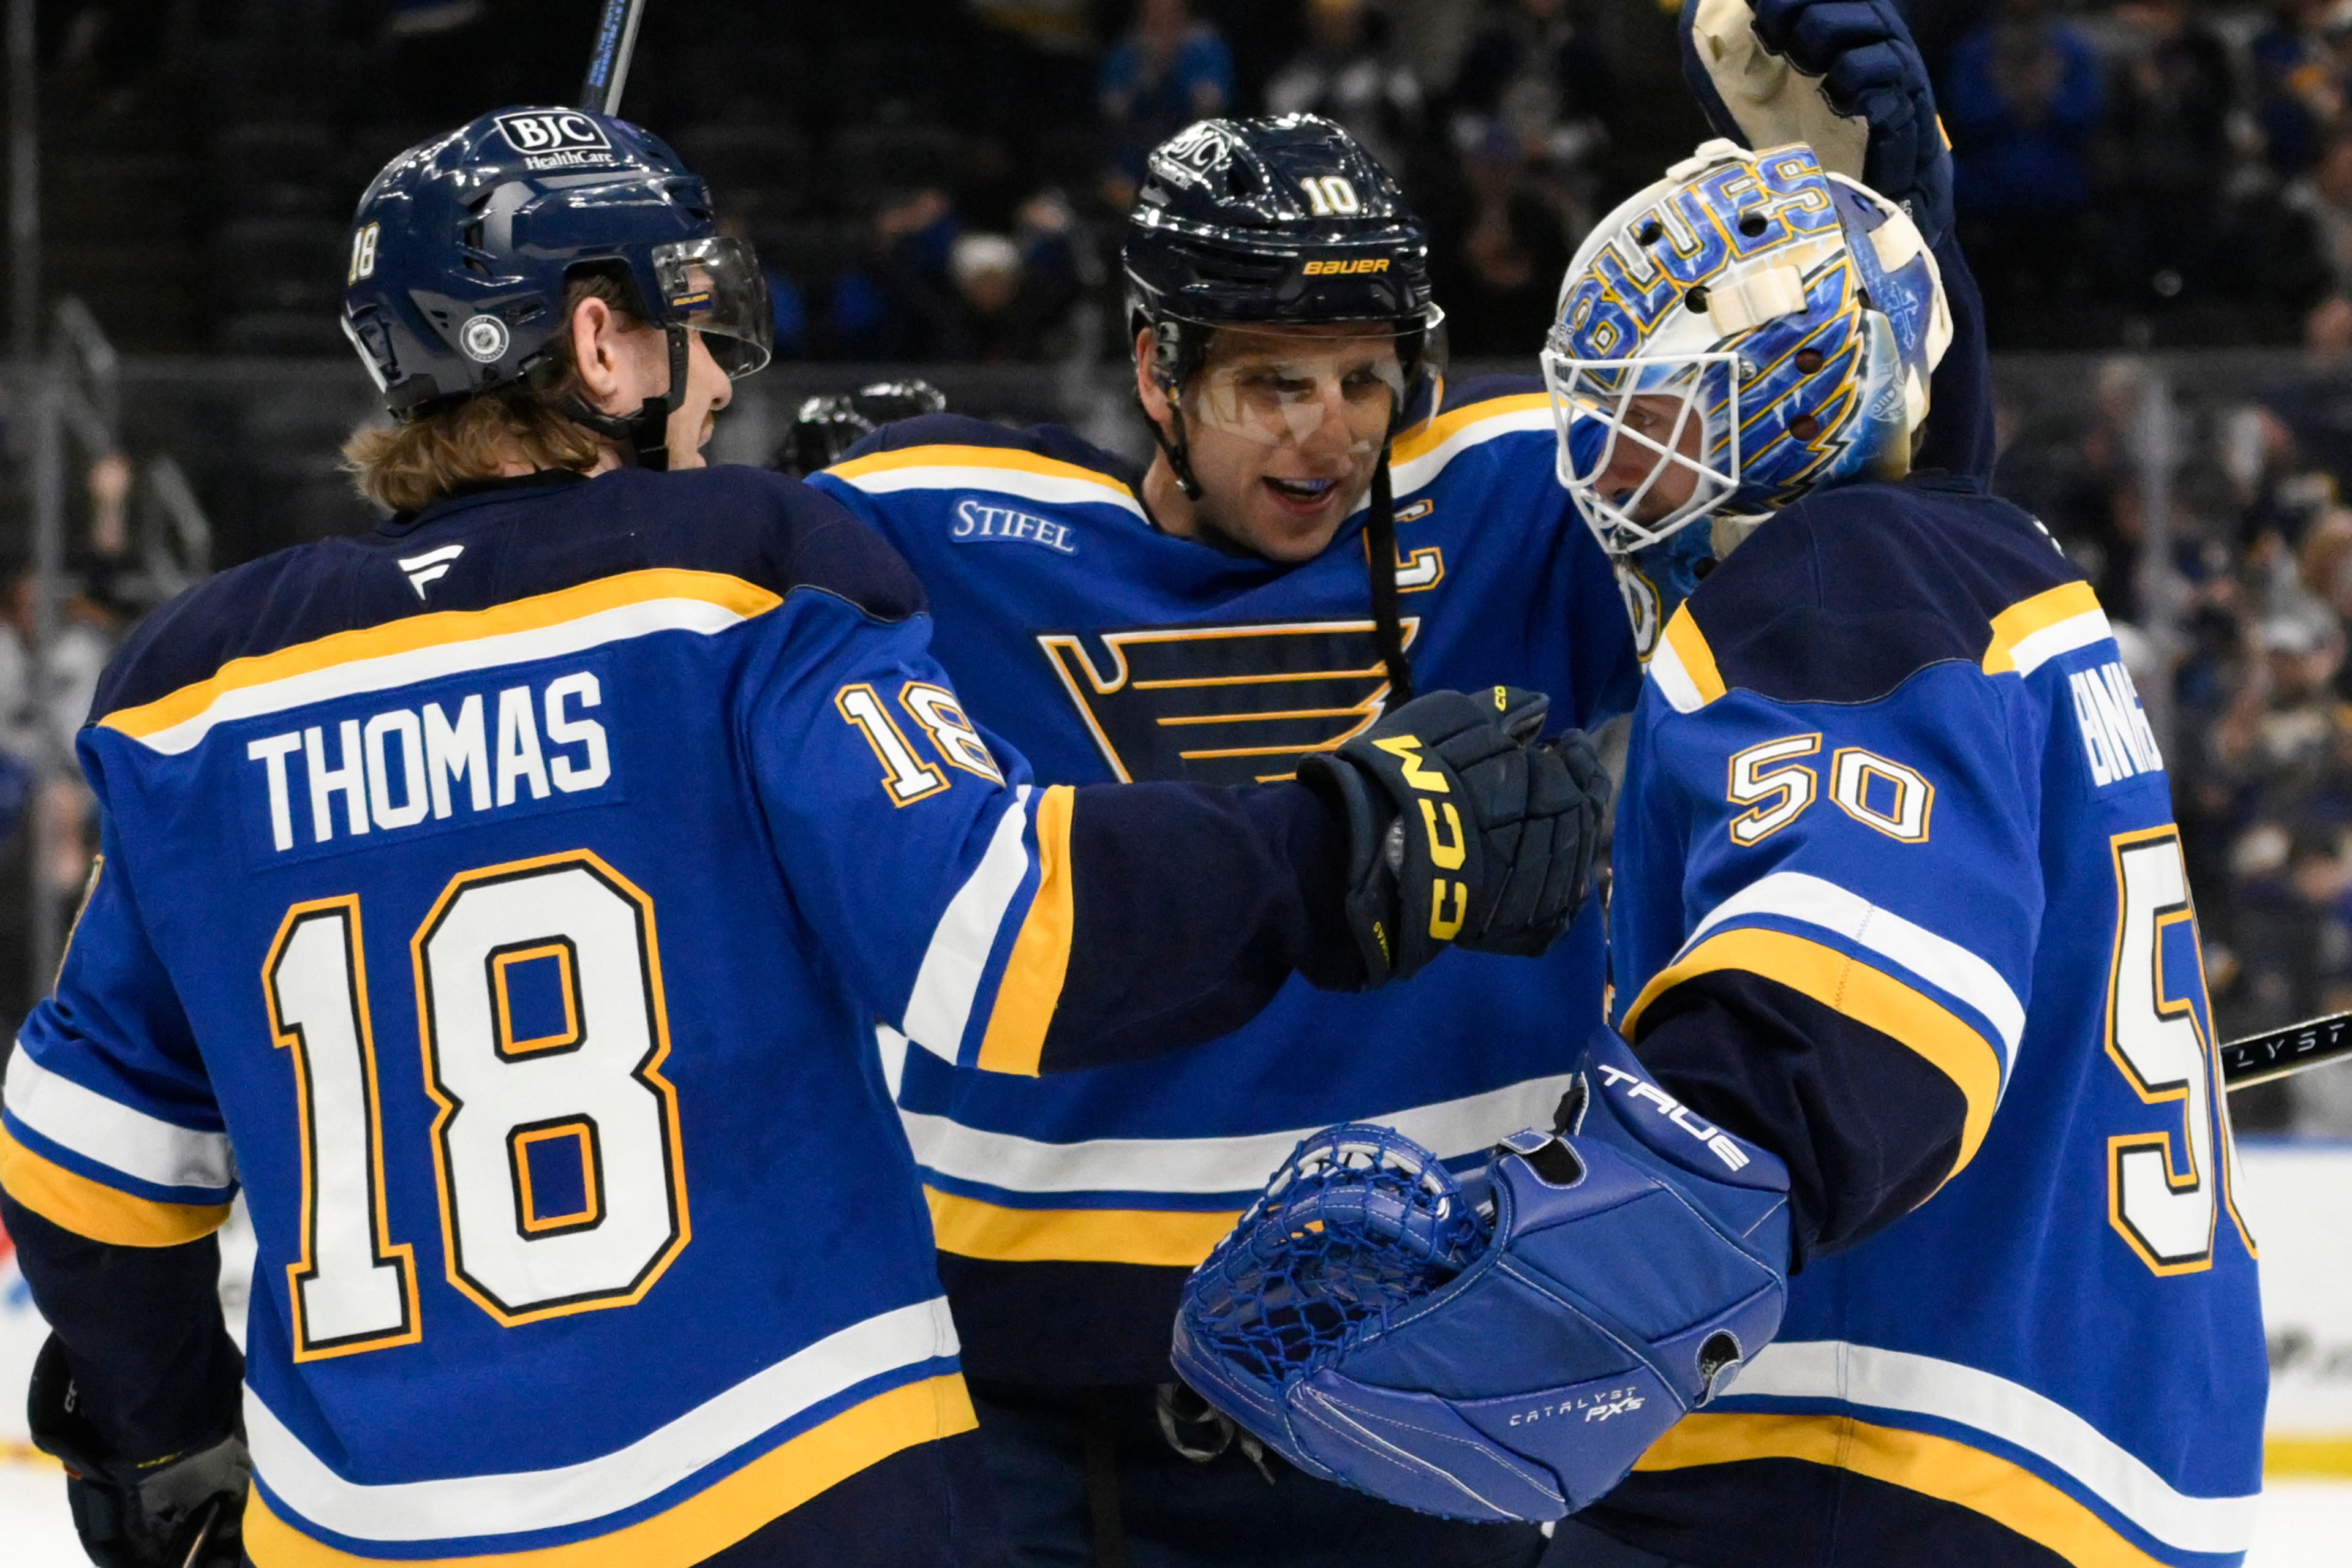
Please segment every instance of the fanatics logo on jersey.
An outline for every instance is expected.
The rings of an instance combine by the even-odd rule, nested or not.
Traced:
[[[591,116],[578,111],[540,110],[498,115],[496,123],[511,146],[523,156],[527,167],[534,171],[613,162],[612,147],[604,132]]]
[[[1039,544],[1067,556],[1076,554],[1076,542],[1069,526],[1018,510],[972,499],[966,499],[957,503],[949,536],[958,543],[1015,542]]]
[[[451,544],[415,556],[398,559],[397,563],[421,601],[425,600],[427,586],[446,574],[466,548],[463,544]]]

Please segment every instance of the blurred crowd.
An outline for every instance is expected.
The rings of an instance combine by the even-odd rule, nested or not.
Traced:
[[[2218,1031],[2225,1038],[2352,1006],[2352,671],[2346,660],[2352,590],[2352,383],[2311,358],[2239,355],[2006,365],[2001,375],[2000,489],[2038,515],[2097,587],[2166,747],[2202,933]],[[2352,1134],[2352,1080],[2323,1072],[2235,1097],[2240,1125]]]
[[[2042,517],[2108,605],[2168,753],[2223,1037],[2352,1005],[2352,0],[1908,0],[1956,153],[1958,219],[2001,351],[2002,489]],[[882,10],[663,0],[650,8],[627,105],[710,178],[730,226],[755,240],[768,269],[782,353],[808,362],[1050,364],[1124,355],[1116,245],[1148,148],[1200,115],[1314,110],[1344,121],[1394,171],[1430,225],[1454,356],[1526,361],[1547,326],[1559,278],[1590,224],[1706,133],[1678,79],[1673,0],[908,0]],[[595,7],[577,0],[43,0],[48,276],[89,299],[126,351],[333,356],[343,221],[365,176],[398,148],[495,104],[570,98]],[[129,601],[113,590],[124,472],[116,458],[91,467],[50,676],[29,675],[33,605],[21,575],[0,599],[0,885],[78,880],[90,845],[70,802],[27,832]],[[2240,1096],[2242,1122],[2352,1133],[2352,1071]],[[290,422],[205,416],[246,458],[319,447],[317,483],[334,489],[331,440]],[[210,508],[232,531],[289,486],[198,474]],[[21,994],[19,920],[0,898],[0,993]],[[824,363],[771,374],[836,392]],[[226,556],[279,542],[257,525]]]

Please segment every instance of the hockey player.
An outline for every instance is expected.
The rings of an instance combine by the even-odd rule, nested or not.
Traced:
[[[1753,152],[1716,141],[1601,222],[1571,267],[1546,355],[1569,487],[1612,557],[1661,586],[1666,622],[1637,707],[1612,855],[1612,1016],[1550,1130],[1513,1137],[1491,1164],[1493,1237],[1438,1267],[1381,1322],[1271,1377],[1230,1335],[1256,1313],[1264,1227],[1239,1232],[1189,1299],[1179,1363],[1316,1471],[1465,1518],[1560,1516],[1557,1563],[1845,1568],[2238,1563],[2249,1544],[2261,1475],[2265,1349],[2197,938],[2162,758],[2095,595],[2032,519],[1962,475],[1906,472],[1948,328],[1937,264],[1904,213],[1795,143]]]
[[[1448,940],[1538,949],[1579,899],[1577,837],[1596,814],[1560,756],[1507,733],[1539,707],[1439,693],[1376,727],[1304,788],[1045,787],[971,723],[931,653],[920,592],[889,548],[825,498],[770,473],[699,465],[711,416],[768,354],[764,297],[750,252],[715,233],[703,184],[635,126],[573,110],[512,109],[396,158],[364,195],[353,228],[343,322],[401,425],[352,441],[362,486],[401,510],[372,536],[305,546],[221,574],[152,618],[107,671],[80,754],[101,806],[104,852],[55,992],[28,1019],[5,1081],[0,1208],[53,1337],[34,1380],[35,1435],[68,1462],[76,1521],[97,1561],[136,1568],[394,1561],[915,1566],[992,1561],[994,1537],[920,1194],[870,1047],[875,1018],[943,1058],[1019,1076],[1133,1058],[1230,1029],[1296,972],[1359,987],[1425,963]],[[260,1247],[243,1363],[219,1320],[213,1233],[243,1187]]]
[[[908,557],[940,611],[938,649],[979,717],[1056,778],[1275,778],[1372,720],[1403,665],[1439,685],[1511,681],[1555,692],[1564,722],[1593,727],[1630,703],[1637,664],[1607,562],[1557,481],[1549,405],[1537,377],[1444,382],[1433,357],[1424,235],[1387,174],[1339,127],[1306,117],[1198,124],[1156,151],[1126,241],[1138,393],[1160,451],[1140,471],[1055,426],[1016,431],[947,416],[892,425],[814,482],[874,521]],[[1014,1085],[906,1051],[899,1099],[925,1180],[988,1447],[1016,1540],[1036,1561],[1176,1563],[1359,1562],[1367,1547],[1424,1564],[1530,1563],[1543,1547],[1533,1530],[1440,1524],[1269,1464],[1167,1379],[1168,1337],[1181,1285],[1304,1129],[1354,1117],[1401,1127],[1458,1163],[1558,1102],[1575,1050],[1559,1022],[1601,1016],[1600,921],[1584,920],[1539,963],[1460,958],[1410,989],[1340,997],[1294,985],[1254,1022],[1203,1051],[1069,1079]],[[1845,41],[1806,53],[1810,75],[1752,73],[1741,106],[1835,128],[1853,163],[1942,215],[1949,175],[1921,75],[1855,92]],[[1955,420],[1937,462],[1980,466],[1990,460]],[[1982,374],[1972,319],[1947,374]]]

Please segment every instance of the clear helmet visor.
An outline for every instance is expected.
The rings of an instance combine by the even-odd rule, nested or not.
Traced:
[[[1559,437],[1559,477],[1606,551],[1620,556],[1655,543],[1722,507],[1740,485],[1739,359],[1735,353],[1714,353],[1606,360],[1576,358],[1548,348],[1542,361]]]
[[[1204,366],[1186,385],[1181,400],[1187,415],[1201,426],[1263,445],[1341,449],[1356,457],[1380,448],[1411,399],[1412,379],[1430,370],[1431,329],[1351,325],[1256,331],[1229,326],[1217,329]]]
[[[750,244],[737,237],[715,237],[659,246],[652,253],[651,261],[661,295],[655,307],[665,325],[679,325],[698,331],[717,363],[730,378],[739,379],[764,368],[772,354],[772,319],[765,278]]]

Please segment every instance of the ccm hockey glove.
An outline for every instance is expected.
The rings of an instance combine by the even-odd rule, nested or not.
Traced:
[[[1541,729],[1549,700],[1538,693],[1497,686],[1476,698],[1450,690],[1428,693],[1400,708],[1336,750],[1302,760],[1297,777],[1338,802],[1350,830],[1348,915],[1372,987],[1412,975],[1448,944],[1513,954],[1538,954],[1567,928],[1590,883],[1608,781],[1580,733],[1538,748],[1528,744]]]
[[[64,1464],[72,1521],[89,1559],[100,1568],[236,1568],[242,1562],[241,1522],[251,1468],[240,1425],[206,1447],[140,1463],[113,1455],[79,1405],[62,1342],[52,1333],[37,1359],[29,1390],[28,1418],[34,1444]]]

